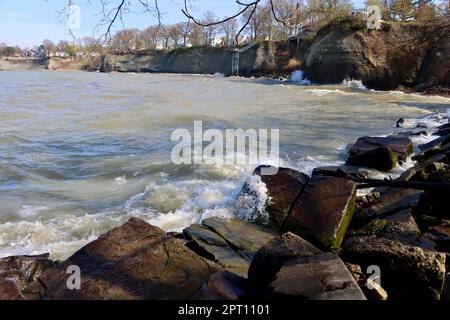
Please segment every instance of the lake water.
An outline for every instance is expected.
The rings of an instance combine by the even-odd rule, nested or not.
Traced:
[[[112,228],[120,225],[134,215],[168,231],[178,231],[209,216],[245,217],[255,204],[236,196],[255,167],[232,165],[174,165],[169,158],[174,144],[171,140],[172,131],[179,128],[193,129],[193,121],[203,121],[204,128],[280,129],[280,163],[309,173],[317,166],[341,163],[345,160],[345,146],[362,135],[384,135],[395,130],[393,126],[399,117],[413,118],[428,113],[449,108],[450,99],[410,95],[397,92],[376,92],[365,89],[357,81],[335,86],[302,86],[295,83],[211,76],[149,74],[120,74],[33,72],[0,72],[0,256],[49,252],[53,258],[62,259],[68,257],[81,247]],[[255,187],[264,199],[264,188],[256,180]]]

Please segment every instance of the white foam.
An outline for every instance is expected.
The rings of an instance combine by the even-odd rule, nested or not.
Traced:
[[[27,205],[23,205],[21,210],[19,210],[18,215],[23,218],[32,217],[37,216],[40,212],[48,209],[47,207],[43,206],[37,206]]]
[[[342,83],[342,85],[359,89],[364,90],[368,90],[363,84],[361,80],[349,79],[345,79]]]
[[[311,85],[311,81],[307,80],[304,76],[303,72],[301,70],[297,70],[292,73],[290,81],[297,83],[301,85],[305,85],[307,86]]]
[[[115,183],[119,185],[124,185],[128,184],[128,181],[126,177],[125,176],[121,176],[116,178],[115,179]]]

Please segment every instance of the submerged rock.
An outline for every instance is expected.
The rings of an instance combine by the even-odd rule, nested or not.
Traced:
[[[353,277],[340,258],[335,253],[325,253],[313,256],[306,256],[291,260],[284,264],[277,274],[275,279],[270,285],[270,297],[277,299],[324,300],[367,300]]]
[[[182,241],[166,235],[161,229],[152,226],[139,219],[133,218],[124,225],[109,232],[84,247],[63,263],[44,272],[39,279],[46,289],[43,294],[46,298],[61,300],[91,300],[104,299],[123,300],[160,299],[164,300],[181,299],[236,299],[243,291],[234,285],[219,266],[200,257],[183,245]],[[78,266],[81,271],[81,290],[69,290],[66,283],[69,276],[66,272],[69,266]]]
[[[401,242],[372,236],[373,237],[357,237],[347,240],[344,247],[343,256],[347,261],[361,265],[363,269],[373,265],[378,266],[381,271],[381,279],[383,287],[387,290],[390,298],[395,299],[417,299],[421,298],[430,299],[435,299],[442,289],[445,272],[445,255],[437,252],[425,250],[418,247],[402,244]]]
[[[257,252],[251,264],[248,275],[249,281],[249,289],[252,297],[261,298],[265,297],[268,286],[275,278],[276,273],[278,272],[285,262],[300,257],[314,255],[322,253],[320,250],[305,240],[294,234],[290,233],[287,233],[273,239],[260,249]]]
[[[339,248],[352,217],[355,210],[356,196],[356,186],[353,182],[343,179],[332,177],[313,177],[305,188],[303,192],[293,206],[291,213],[286,222],[284,229],[317,241],[326,248]]]
[[[34,281],[47,269],[54,266],[54,262],[48,259],[49,255],[45,253],[44,255],[34,256],[25,256],[9,257],[0,259],[0,300],[21,300],[25,299],[23,291],[28,285]]]
[[[398,161],[404,161],[413,151],[413,145],[411,140],[408,137],[394,136],[388,137],[363,137],[358,139],[356,143],[349,148],[349,157],[347,161],[348,165],[360,166],[372,168],[382,171],[389,171],[394,168]]]

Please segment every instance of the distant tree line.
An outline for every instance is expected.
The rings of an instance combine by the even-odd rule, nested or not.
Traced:
[[[146,4],[147,11],[158,17],[158,23],[143,30],[135,29],[123,29],[111,35],[109,27],[103,38],[86,37],[69,41],[63,40],[56,43],[47,39],[43,41],[41,45],[30,48],[11,47],[0,43],[0,56],[17,56],[40,52],[48,56],[63,53],[67,56],[74,56],[80,53],[86,54],[106,52],[129,53],[143,52],[155,50],[168,50],[181,47],[200,46],[234,46],[239,44],[256,42],[268,40],[283,40],[306,29],[316,30],[330,21],[349,17],[350,13],[355,8],[349,0],[257,0],[244,5],[244,9],[234,16],[219,18],[213,11],[206,11],[200,19],[190,14],[187,4],[183,10],[188,19],[184,22],[168,25],[162,24],[157,0],[154,7],[149,6],[151,1],[139,1]],[[416,21],[422,23],[427,23],[443,17],[448,17],[449,11],[449,0],[367,0],[366,5],[379,5],[382,12],[382,19],[386,21]],[[112,26],[115,20],[126,9],[127,1],[118,1],[119,5],[103,16]],[[114,9],[118,10],[111,18],[108,14],[115,13]]]

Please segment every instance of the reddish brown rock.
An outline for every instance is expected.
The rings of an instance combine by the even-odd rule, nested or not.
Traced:
[[[254,174],[261,175],[262,182],[266,184],[270,201],[267,205],[266,208],[270,215],[270,223],[274,226],[279,229],[284,222],[293,203],[309,180],[308,176],[295,170],[287,168],[279,168],[277,173],[274,175],[262,175],[260,170],[267,167],[262,166],[255,170]]]
[[[243,292],[225,278],[223,270],[218,266],[200,257],[186,247],[182,241],[166,235],[161,229],[152,226],[139,219],[133,218],[124,225],[109,232],[80,250],[66,261],[59,265],[46,271],[41,275],[40,280],[47,289],[45,296],[50,299],[77,300],[139,300],[144,299],[155,300],[212,299],[235,299]],[[81,290],[69,290],[66,284],[69,276],[66,272],[68,267],[73,265],[79,267],[81,271]]]
[[[280,299],[317,300],[367,300],[353,277],[340,258],[335,253],[325,253],[313,256],[307,256],[291,260],[285,264],[277,274],[275,279],[270,286],[270,294],[271,298]]]
[[[292,233],[286,233],[270,241],[257,252],[250,266],[248,275],[249,281],[249,287],[252,298],[264,298],[269,285],[275,278],[276,273],[280,270],[284,263],[290,260],[305,256],[310,256],[320,254],[320,250],[307,241]]]
[[[313,177],[293,206],[291,213],[286,222],[284,229],[313,240],[317,241],[327,248],[339,248],[352,217],[355,209],[356,197],[356,186],[353,182],[343,179],[331,177]]]
[[[25,256],[11,257],[0,259],[0,300],[22,300],[25,298],[22,292],[30,283],[34,281],[40,276],[42,272],[54,265],[52,261],[48,259],[48,254],[44,255],[36,256]]]

